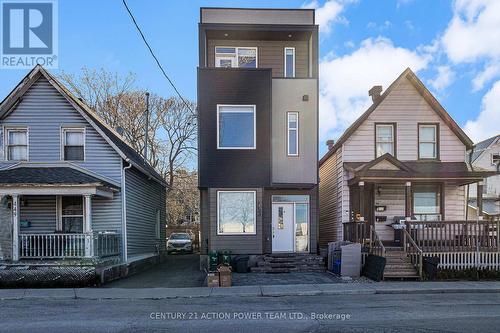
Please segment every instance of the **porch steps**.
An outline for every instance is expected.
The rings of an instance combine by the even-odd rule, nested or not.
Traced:
[[[324,258],[318,255],[308,254],[269,254],[261,257],[257,262],[257,266],[251,268],[251,272],[268,273],[278,273],[301,272],[322,272],[326,270]]]
[[[384,280],[391,279],[409,280],[420,279],[417,271],[413,265],[410,260],[406,255],[402,248],[398,247],[386,247],[386,265],[384,271]]]

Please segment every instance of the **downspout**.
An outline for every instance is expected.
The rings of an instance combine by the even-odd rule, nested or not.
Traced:
[[[126,170],[130,169],[132,166],[129,159],[124,160],[128,163],[129,166],[123,167],[123,159],[122,162],[122,175],[121,179],[122,197],[122,250],[123,248],[122,254],[123,260],[125,263],[128,261],[127,244],[127,225],[126,196]]]

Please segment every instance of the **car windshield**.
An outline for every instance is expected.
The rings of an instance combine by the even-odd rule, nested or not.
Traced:
[[[189,240],[190,238],[188,234],[172,234],[170,238],[170,239],[181,240]]]

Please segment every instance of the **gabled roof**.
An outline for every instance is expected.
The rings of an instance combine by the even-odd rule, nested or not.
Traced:
[[[499,139],[500,139],[500,134],[495,136],[494,136],[480,142],[474,145],[472,153],[471,162],[472,163],[478,159],[482,154],[485,151],[495,142]]]
[[[447,112],[411,69],[408,68],[381,94],[380,98],[369,107],[342,135],[333,146],[320,160],[319,164],[320,166],[341,147],[343,143],[347,140],[370,115],[390,93],[401,79],[405,78],[409,80],[410,82],[431,107],[441,118],[468,149],[469,149],[474,145],[470,138],[466,135],[460,127]]]
[[[122,158],[131,164],[143,173],[165,186],[167,186],[162,176],[133,148],[113,129],[108,126],[93,110],[82,101],[76,97],[61,83],[51,74],[38,64],[21,81],[0,104],[0,120],[14,110],[24,94],[40,77],[46,78],[51,84],[87,121],[115,150]]]

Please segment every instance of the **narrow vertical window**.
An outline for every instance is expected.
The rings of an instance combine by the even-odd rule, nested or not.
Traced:
[[[299,144],[298,134],[299,126],[299,117],[298,112],[288,112],[287,117],[287,127],[288,125],[287,132],[287,145],[288,147],[287,152],[288,156],[298,156],[299,152],[298,150]]]
[[[437,124],[420,124],[418,130],[419,144],[418,148],[419,154],[419,159],[438,159],[438,128]]]
[[[63,161],[83,161],[84,159],[85,132],[83,128],[64,128],[63,131]]]
[[[394,125],[390,124],[376,124],[376,158],[388,153],[394,156],[395,152]]]
[[[293,47],[285,47],[284,52],[284,76],[287,77],[295,77],[295,48]]]
[[[26,128],[13,128],[6,130],[6,136],[7,140],[6,145],[7,152],[6,153],[7,160],[12,161],[28,161],[28,132]]]

